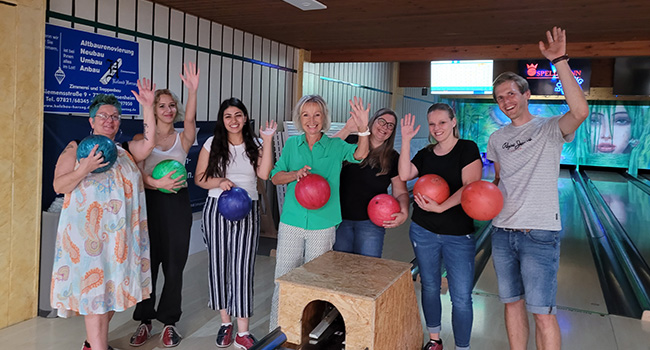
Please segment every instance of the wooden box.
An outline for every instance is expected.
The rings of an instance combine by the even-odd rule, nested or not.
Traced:
[[[344,320],[346,333],[345,337],[345,350],[419,350],[422,345],[423,335],[418,306],[410,271],[411,265],[407,263],[331,251],[277,279],[280,287],[278,321],[289,343],[301,344],[307,336],[303,323],[317,324],[319,320],[302,319],[307,306],[314,301],[325,301],[332,304],[338,309]],[[315,313],[305,312],[304,317],[309,318]]]

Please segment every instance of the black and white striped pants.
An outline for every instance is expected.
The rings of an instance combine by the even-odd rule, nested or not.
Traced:
[[[260,220],[259,201],[253,199],[252,210],[244,219],[237,221],[229,221],[219,214],[217,210],[218,198],[208,197],[204,206],[202,222],[203,236],[209,256],[209,307],[215,310],[226,309],[229,315],[239,318],[247,318],[252,316],[253,308],[253,287],[254,267],[260,232],[259,224]]]

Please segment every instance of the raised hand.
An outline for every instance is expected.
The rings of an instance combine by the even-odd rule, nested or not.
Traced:
[[[181,79],[188,90],[195,92],[197,91],[199,84],[199,77],[200,71],[194,62],[190,62],[183,65],[183,70],[185,75],[180,75]]]
[[[357,127],[355,122],[353,118],[349,118],[346,122],[343,129],[345,129],[348,133],[352,133],[357,131]]]
[[[151,79],[143,78],[139,80],[138,79],[137,84],[139,92],[137,93],[133,90],[131,90],[136,99],[141,105],[145,107],[149,106],[153,106],[154,101],[155,97],[155,93],[156,85],[151,83]]]
[[[406,116],[400,120],[401,128],[402,142],[409,142],[418,132],[420,128],[420,125],[414,128],[415,124],[415,115],[409,114],[404,115]]]
[[[273,136],[275,133],[277,129],[277,124],[275,121],[271,121],[270,124],[267,120],[265,127],[264,128],[260,128],[260,136],[262,139],[264,143],[271,142],[272,142]]]
[[[364,107],[362,99],[355,96],[353,100],[349,100],[349,103],[352,109],[350,112],[352,119],[356,125],[356,129],[360,132],[364,132],[368,130],[368,121],[369,117],[370,103],[364,110]]]
[[[552,31],[547,31],[546,35],[548,43],[548,46],[542,41],[539,42],[539,47],[541,52],[547,60],[552,60],[566,54],[566,31],[561,29],[560,27],[553,27]]]

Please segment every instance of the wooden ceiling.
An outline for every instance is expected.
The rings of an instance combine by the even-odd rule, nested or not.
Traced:
[[[310,51],[312,62],[409,61],[421,61],[435,59],[489,58],[498,59],[540,57],[537,42],[545,38],[544,32],[556,25],[566,28],[569,45],[568,51],[574,57],[607,57],[633,55],[650,55],[650,0],[399,0],[319,0],[329,8],[317,11],[302,11],[280,0],[153,0],[158,3],[247,32]]]

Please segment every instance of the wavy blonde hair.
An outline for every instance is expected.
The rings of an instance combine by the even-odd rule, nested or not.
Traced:
[[[155,106],[157,105],[162,95],[167,95],[171,97],[176,104],[177,111],[173,121],[175,123],[184,120],[185,112],[184,108],[179,99],[175,94],[168,89],[159,89],[155,91],[154,104],[153,102],[154,108],[154,115],[156,110]]]

